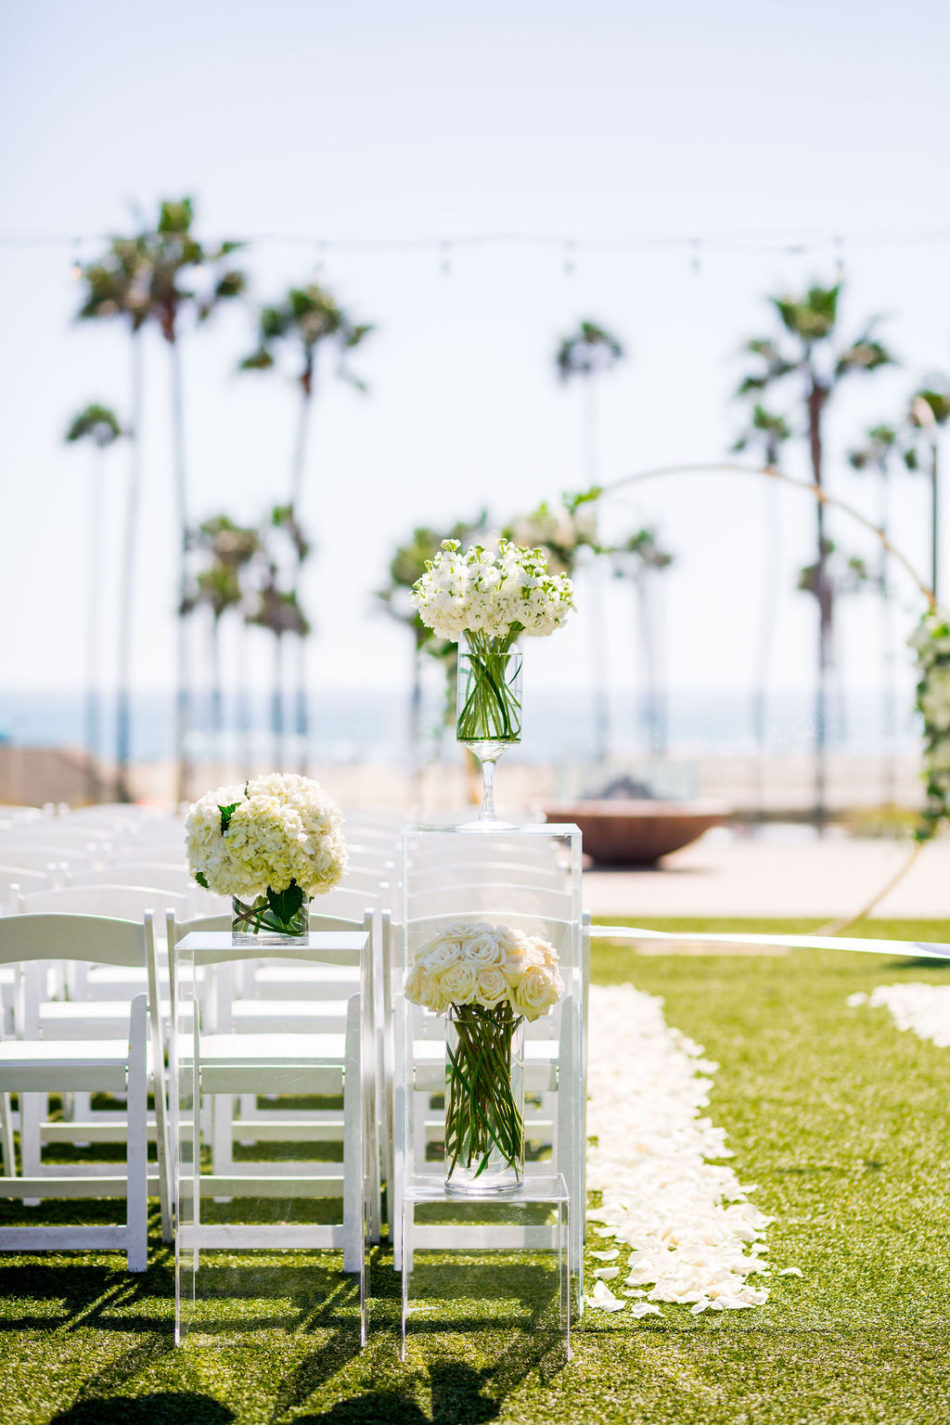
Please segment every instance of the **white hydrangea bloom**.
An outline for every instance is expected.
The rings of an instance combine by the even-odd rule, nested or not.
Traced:
[[[268,890],[283,891],[294,881],[308,898],[328,891],[339,882],[347,865],[340,810],[317,781],[296,775],[275,773],[252,779],[245,785],[224,786],[204,795],[190,807],[186,821],[187,855],[191,869],[215,893],[253,899]],[[229,819],[223,817],[222,808],[233,807]]]

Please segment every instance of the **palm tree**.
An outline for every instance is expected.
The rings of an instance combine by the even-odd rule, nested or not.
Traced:
[[[310,634],[310,625],[299,605],[296,590],[285,591],[280,587],[278,566],[272,561],[268,561],[263,581],[253,597],[245,616],[248,624],[266,629],[274,636],[274,665],[271,703],[274,746],[274,762],[276,770],[284,770],[284,752],[283,681],[284,677],[283,640],[285,635],[290,634],[302,640]]]
[[[449,530],[441,531],[425,526],[415,528],[407,542],[397,547],[390,562],[388,584],[375,593],[392,618],[409,629],[412,636],[412,671],[410,701],[409,738],[414,776],[418,775],[421,766],[422,722],[422,659],[426,654],[438,658],[445,667],[449,696],[454,685],[458,645],[439,638],[422,621],[412,604],[410,596],[412,586],[426,570],[427,562],[434,559],[446,538],[465,544],[487,527],[487,511],[483,510],[475,520],[456,522]]]
[[[240,608],[245,598],[244,581],[245,571],[261,550],[260,536],[255,529],[239,525],[222,513],[203,522],[193,534],[189,544],[207,555],[205,567],[199,570],[187,593],[181,613],[186,617],[199,608],[207,608],[210,614],[209,664],[211,671],[211,730],[218,746],[223,732],[223,698],[221,677],[220,634],[221,621],[227,612]],[[244,689],[240,689],[243,716],[239,720],[245,733]]]
[[[242,245],[229,241],[211,245],[202,244],[192,232],[194,213],[191,198],[161,202],[157,222],[131,238],[114,238],[102,258],[83,267],[84,299],[78,315],[82,319],[124,318],[130,321],[134,334],[153,323],[165,341],[171,367],[171,416],[173,484],[178,528],[178,607],[186,605],[189,532],[182,379],[180,347],[183,317],[188,314],[198,323],[204,323],[222,303],[241,295],[246,285],[244,274],[230,263],[231,255]],[[191,711],[186,625],[184,617],[178,619],[175,745],[178,766],[176,796],[180,802],[187,798],[189,776],[187,742]]]
[[[100,791],[96,762],[101,754],[101,734],[100,643],[102,607],[102,576],[103,562],[102,539],[104,518],[103,455],[123,434],[118,418],[111,409],[93,402],[77,414],[69,425],[65,438],[68,443],[88,442],[92,446],[93,458],[91,467],[87,553],[89,570],[87,596],[85,721],[85,741],[88,753],[87,782],[90,800],[97,799]]]
[[[884,750],[882,764],[882,800],[887,805],[893,805],[896,799],[896,745],[898,729],[896,676],[897,664],[892,614],[887,545],[882,544],[879,556],[878,572],[873,582],[880,596],[880,637],[882,672],[881,699]],[[898,431],[892,427],[877,424],[866,431],[863,444],[850,452],[849,459],[854,470],[871,472],[878,478],[879,498],[878,524],[883,534],[888,535],[890,512],[890,479],[892,460],[898,452]]]
[[[644,674],[641,708],[643,725],[647,730],[651,756],[658,758],[666,754],[668,747],[668,713],[665,693],[661,685],[660,660],[660,640],[657,628],[657,576],[673,564],[673,556],[659,545],[655,530],[642,528],[609,552],[616,577],[631,579],[636,595],[640,628],[640,643]]]
[[[781,589],[779,486],[773,482],[765,491],[766,541],[766,585],[760,615],[752,693],[751,722],[757,750],[756,769],[756,802],[760,817],[764,810],[765,772],[768,718],[768,688],[771,660],[775,645],[775,633]],[[747,426],[731,448],[734,453],[755,452],[767,469],[779,469],[784,444],[791,438],[792,431],[783,415],[768,411],[763,405],[755,403]]]
[[[825,422],[829,406],[844,380],[856,374],[868,374],[892,362],[891,356],[874,334],[875,323],[870,321],[852,342],[839,340],[838,311],[841,286],[822,287],[815,282],[802,296],[782,296],[769,298],[781,328],[778,337],[755,338],[747,343],[746,350],[755,360],[755,369],[742,381],[737,394],[758,403],[764,391],[793,384],[802,409],[803,421],[795,434],[806,443],[813,482],[820,493],[825,488]],[[811,581],[818,606],[817,669],[815,707],[815,819],[820,830],[826,822],[828,680],[832,656],[833,595],[826,568],[830,547],[827,536],[824,503],[820,497],[816,502],[816,557]]]
[[[938,597],[939,569],[939,500],[938,431],[950,421],[950,383],[945,376],[935,375],[911,397],[905,424],[906,428],[904,458],[908,470],[917,472],[926,464],[931,482],[931,587],[934,597]]]
[[[275,368],[281,352],[288,352],[293,362],[294,378],[300,393],[296,436],[292,454],[288,503],[280,508],[285,511],[284,523],[296,545],[297,563],[293,585],[294,594],[299,595],[303,566],[311,547],[303,537],[297,541],[302,503],[313,402],[316,393],[320,350],[335,351],[337,356],[336,375],[363,392],[365,384],[350,372],[346,359],[374,329],[371,325],[355,323],[327,291],[314,282],[304,288],[292,288],[281,302],[261,308],[258,318],[258,343],[256,349],[239,363],[240,370],[269,371]],[[298,639],[295,675],[295,729],[299,751],[299,770],[305,771],[309,730],[305,646],[303,639]]]
[[[131,801],[129,774],[131,746],[131,663],[137,565],[138,514],[141,488],[141,449],[140,440],[143,387],[142,332],[148,318],[147,267],[144,238],[113,238],[104,257],[81,268],[84,298],[76,319],[119,319],[126,324],[130,337],[129,465],[126,494],[119,599],[116,711],[116,796],[119,801]]]
[[[192,537],[192,545],[204,551],[208,557],[203,586],[201,572],[197,577],[195,590],[196,603],[210,608],[212,616],[211,636],[212,695],[212,729],[219,737],[223,726],[223,699],[221,694],[219,632],[220,620],[229,609],[238,609],[247,599],[246,577],[263,547],[258,529],[236,523],[226,513],[204,520]],[[246,684],[247,660],[243,656],[239,660],[239,680],[236,692],[236,721],[242,744],[241,755],[246,776],[249,770],[250,756],[247,744],[250,732],[250,716]],[[240,627],[247,629],[243,619]]]
[[[583,414],[586,479],[591,491],[600,491],[600,463],[597,410],[597,379],[612,370],[626,356],[622,343],[603,327],[589,320],[582,320],[575,331],[561,340],[555,355],[555,366],[558,377],[565,384],[580,381],[584,392]],[[591,606],[591,641],[594,671],[594,757],[599,764],[608,759],[610,742],[610,713],[606,655],[604,592],[600,576],[601,565],[595,556],[592,564],[594,584]]]

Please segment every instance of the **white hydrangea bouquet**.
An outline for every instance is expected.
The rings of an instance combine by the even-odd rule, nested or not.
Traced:
[[[301,938],[307,936],[309,901],[337,885],[346,869],[346,850],[341,828],[342,819],[339,809],[317,781],[297,775],[275,773],[248,780],[243,786],[226,786],[205,794],[190,807],[186,821],[187,852],[190,868],[199,884],[215,893],[232,896],[234,939],[268,936]]]
[[[523,1028],[525,1020],[534,1020],[548,1013],[564,994],[555,947],[543,939],[506,926],[494,926],[481,921],[462,921],[447,925],[415,951],[404,989],[407,999],[447,1018],[445,1125],[446,1181],[455,1191],[496,1191],[517,1186],[524,1176],[523,1083]]]
[[[935,607],[927,613],[909,640],[916,653],[918,672],[916,705],[923,718],[924,730],[923,774],[926,786],[926,802],[923,814],[923,824],[917,835],[919,840],[928,840],[935,835],[941,823],[950,819],[950,611]]]
[[[561,627],[574,606],[572,582],[566,573],[551,574],[544,551],[515,545],[501,538],[494,552],[478,544],[463,552],[458,541],[447,540],[413,587],[412,601],[423,623],[442,638],[459,642],[457,739],[471,747],[481,761],[485,775],[484,819],[494,819],[491,782],[493,765],[506,747],[521,740],[521,636],[547,637]]]

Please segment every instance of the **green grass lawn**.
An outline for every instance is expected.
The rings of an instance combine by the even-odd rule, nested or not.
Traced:
[[[667,1021],[700,1042],[719,1064],[709,1113],[729,1134],[740,1180],[758,1185],[753,1201],[776,1220],[766,1233],[774,1266],[799,1265],[803,1278],[772,1276],[769,1304],[751,1311],[692,1317],[686,1307],[664,1306],[662,1318],[588,1313],[575,1336],[573,1362],[561,1366],[546,1337],[514,1319],[487,1317],[476,1330],[463,1328],[477,1313],[458,1303],[414,1328],[407,1365],[398,1361],[396,1279],[382,1251],[374,1262],[374,1329],[367,1350],[358,1352],[355,1292],[330,1254],[300,1254],[283,1271],[283,1311],[249,1293],[229,1299],[230,1327],[213,1345],[172,1346],[173,1260],[156,1238],[148,1274],[129,1278],[116,1255],[0,1258],[0,1423],[113,1422],[370,1425],[374,1422],[614,1422],[751,1425],[942,1422],[950,1416],[950,1150],[950,1052],[897,1032],[887,1012],[845,1008],[849,994],[896,981],[950,982],[950,969],[900,958],[809,951],[783,956],[634,956],[629,949],[594,943],[593,976],[600,983],[630,982],[665,999]],[[874,922],[867,934],[950,941],[950,923]],[[801,923],[652,921],[658,929],[806,929]]]

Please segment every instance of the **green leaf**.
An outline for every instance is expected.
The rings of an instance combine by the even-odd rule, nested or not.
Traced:
[[[219,811],[221,815],[221,830],[222,836],[227,830],[234,812],[240,803],[236,802],[227,806],[221,806],[219,803]]]
[[[195,873],[195,879],[199,885],[206,889],[211,889],[203,872],[199,871]]]
[[[293,879],[289,886],[282,891],[275,891],[271,888],[267,887],[267,899],[274,916],[283,924],[287,924],[296,915],[303,903],[304,897],[302,890]]]

